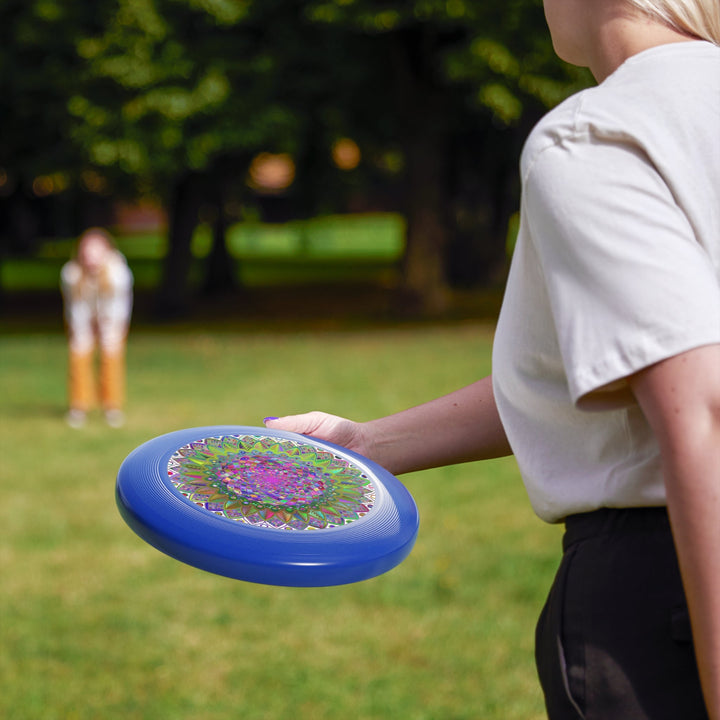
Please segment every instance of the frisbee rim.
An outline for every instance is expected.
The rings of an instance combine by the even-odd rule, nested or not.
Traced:
[[[221,425],[196,427],[173,431],[150,439],[133,450],[122,463],[116,481],[116,501],[120,514],[131,529],[151,546],[184,563],[215,574],[256,583],[289,586],[324,586],[345,584],[371,578],[388,571],[404,560],[414,545],[419,527],[419,517],[415,501],[402,483],[381,466],[352,451],[321,439],[280,430],[249,426]],[[280,529],[251,525],[218,515],[199,507],[176,488],[168,477],[168,461],[179,449],[191,443],[226,436],[256,436],[291,441],[330,452],[358,467],[367,475],[376,491],[375,503],[368,514],[345,525],[318,529]]]

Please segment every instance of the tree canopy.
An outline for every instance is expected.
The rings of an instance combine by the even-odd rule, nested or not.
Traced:
[[[555,59],[538,0],[506,0],[502,4],[452,0],[99,0],[91,5],[74,0],[7,0],[0,12],[0,132],[0,193],[14,208],[37,197],[31,184],[45,177],[57,192],[76,186],[90,192],[157,196],[170,210],[171,269],[175,279],[187,264],[189,241],[201,204],[210,202],[218,211],[217,244],[222,245],[223,214],[230,199],[248,199],[247,172],[258,153],[285,154],[293,159],[297,180],[286,192],[291,214],[305,215],[345,210],[350,191],[374,198],[366,202],[403,212],[408,224],[404,290],[425,309],[440,309],[453,266],[465,268],[461,280],[474,281],[501,259],[507,219],[517,206],[516,164],[523,137],[541,112],[588,83],[588,75]],[[346,137],[360,150],[361,163],[349,173],[332,162],[332,147]],[[468,262],[452,263],[453,252],[476,257],[477,271],[467,273]]]

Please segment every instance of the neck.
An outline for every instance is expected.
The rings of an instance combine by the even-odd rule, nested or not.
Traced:
[[[599,22],[599,30],[595,35],[595,42],[588,45],[588,65],[597,82],[601,82],[611,74],[630,57],[653,47],[667,44],[690,41],[695,38],[639,13],[631,15],[627,13],[613,13]]]

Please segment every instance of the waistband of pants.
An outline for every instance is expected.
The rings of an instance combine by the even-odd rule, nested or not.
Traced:
[[[662,507],[624,508],[620,509],[604,508],[590,512],[572,515],[565,519],[565,532],[563,538],[563,549],[567,550],[574,544],[593,537],[612,534],[616,535],[640,532],[646,533],[659,531],[671,532],[667,508]]]

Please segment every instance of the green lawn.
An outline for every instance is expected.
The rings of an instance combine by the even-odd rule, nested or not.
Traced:
[[[288,718],[299,720],[539,720],[544,717],[532,659],[533,627],[559,555],[559,531],[533,517],[512,459],[449,468],[403,477],[420,506],[421,526],[416,547],[405,562],[385,576],[354,585],[323,589],[270,588],[217,577],[175,562],[143,543],[123,523],[114,504],[114,475],[126,454],[144,440],[181,427],[218,424],[259,425],[263,416],[319,408],[364,419],[411,405],[470,381],[488,371],[491,329],[476,324],[453,327],[296,334],[132,332],[130,343],[128,424],[120,430],[109,430],[95,416],[85,429],[75,432],[63,424],[65,347],[62,335],[16,335],[0,338],[0,488],[0,717],[16,720],[277,720]]]
[[[405,222],[401,216],[391,213],[329,216],[278,224],[238,223],[228,228],[226,239],[228,250],[235,263],[238,280],[248,287],[299,283],[371,281],[386,282],[396,278],[398,262],[404,252]],[[76,243],[74,239],[54,239],[43,242],[32,257],[5,257],[0,265],[0,287],[7,291],[29,291],[52,289],[58,286],[61,266],[71,257]],[[117,245],[127,258],[135,277],[135,287],[155,288],[161,280],[161,262],[167,252],[167,238],[164,232],[116,236]],[[192,274],[195,281],[202,277],[203,265],[211,246],[211,228],[200,224],[194,235],[192,245],[194,261]]]

